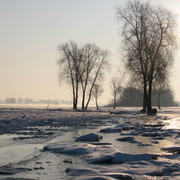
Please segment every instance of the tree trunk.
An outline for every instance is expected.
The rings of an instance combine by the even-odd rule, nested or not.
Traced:
[[[77,109],[78,99],[78,86],[79,84],[77,80],[76,81],[76,86],[75,99],[75,108],[73,109]]]
[[[98,105],[97,98],[95,98],[96,102],[96,109],[99,109]]]
[[[74,101],[73,105],[73,109],[77,109],[77,105]]]
[[[91,100],[92,88],[89,93],[89,95],[88,100],[86,104],[85,109],[87,109],[90,101]]]
[[[87,76],[86,79],[84,86],[83,85],[83,81],[81,81],[82,87],[82,109],[85,109],[85,105],[86,93],[87,86],[88,82],[87,81]]]
[[[75,92],[73,92],[73,109],[77,109],[76,99],[75,96]]]
[[[96,74],[94,81],[89,92],[88,100],[88,99],[85,107],[86,110],[88,108],[88,106],[91,99],[91,96],[92,96],[92,91],[97,78],[98,73]],[[99,72],[99,71],[98,71]]]
[[[116,109],[116,100],[114,98],[114,109]]]
[[[147,111],[148,115],[151,115],[153,113],[152,110],[151,100],[152,92],[152,81],[150,81],[149,84],[149,86],[147,98]]]
[[[75,84],[72,85],[73,91],[73,109],[77,109],[76,101],[75,94],[75,89],[73,85]]]
[[[103,58],[96,73],[91,87],[89,92],[89,96],[86,104],[85,109],[87,109],[90,101],[91,99],[92,91],[94,86],[96,82],[96,80],[99,74],[99,72],[103,64],[104,60],[104,58]]]
[[[160,103],[160,96],[161,90],[159,90],[158,93],[158,106],[159,110],[161,110]]]
[[[116,94],[114,94],[114,109],[116,109]]]
[[[82,101],[82,109],[86,108],[85,107],[85,92],[83,90]]]
[[[147,88],[146,83],[144,83],[144,87],[143,96],[143,107],[142,112],[146,113],[144,112],[146,112],[147,102]]]

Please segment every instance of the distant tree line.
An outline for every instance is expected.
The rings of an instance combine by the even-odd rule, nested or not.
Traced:
[[[117,106],[126,107],[141,107],[143,102],[143,94],[142,90],[139,89],[134,87],[126,87],[122,92],[121,90],[121,95],[117,100],[116,104]],[[170,89],[163,89],[161,93],[159,99],[158,97],[159,95],[157,90],[153,90],[152,93],[152,104],[153,106],[157,106],[158,108],[168,106],[178,106],[178,104],[176,101],[175,103],[173,91]],[[110,106],[114,106],[114,102],[113,101],[110,105]]]
[[[67,101],[55,100],[48,99],[46,100],[36,100],[36,101],[32,99],[28,98],[23,98],[25,99],[21,98],[17,98],[17,99],[13,97],[7,97],[6,99],[2,100],[0,100],[0,103],[3,104],[47,104],[45,105],[52,104],[68,104],[72,103],[71,101]]]

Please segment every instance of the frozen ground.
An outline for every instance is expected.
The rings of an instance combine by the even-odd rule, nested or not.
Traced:
[[[68,108],[38,106],[1,106],[0,107],[0,179],[40,179],[44,180],[69,179],[142,179],[180,179],[180,108],[164,108],[155,116],[148,116],[138,113],[139,108],[119,108],[115,111],[105,108],[98,111],[92,109],[86,112],[78,111],[74,111]]]

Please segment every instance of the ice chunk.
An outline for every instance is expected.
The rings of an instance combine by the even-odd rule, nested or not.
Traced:
[[[88,134],[81,136],[76,139],[76,141],[92,141],[90,142],[100,141],[101,138],[102,140],[102,136],[97,135],[99,134],[89,133],[91,134]]]
[[[121,128],[103,128],[105,129],[101,129],[100,132],[105,133],[120,133],[121,132]]]
[[[128,136],[130,137],[126,137],[115,139],[118,141],[134,141],[134,137],[132,137]]]
[[[180,147],[168,147],[166,148],[162,148],[162,150],[173,153],[178,154],[180,154]]]
[[[155,159],[159,156],[158,155],[152,154],[133,154],[119,153],[115,153],[113,158],[112,163],[122,163],[130,161],[149,161],[153,159]]]
[[[6,166],[0,166],[0,175],[10,175],[23,172],[29,170],[26,168],[16,168],[12,166],[8,166],[10,165]]]

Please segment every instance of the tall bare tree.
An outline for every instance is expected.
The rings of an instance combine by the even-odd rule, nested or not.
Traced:
[[[96,63],[96,55],[98,50],[96,46],[92,44],[88,44],[83,47],[83,62],[81,66],[81,72],[82,72],[80,80],[82,89],[82,109],[86,108],[85,107],[86,94],[87,92],[88,86],[90,82],[91,78],[90,77],[92,72],[95,67]]]
[[[94,44],[87,44],[82,47],[83,55],[83,62],[81,65],[81,78],[82,96],[82,109],[87,109],[90,101],[91,99],[93,89],[95,84],[96,84],[97,80],[101,80],[102,81],[104,73],[104,70],[108,68],[109,65],[108,64],[107,57],[108,59],[108,51],[105,50],[105,51],[101,49]]]
[[[78,94],[80,78],[80,65],[82,62],[82,53],[76,42],[70,41],[67,43],[63,44],[59,46],[60,58],[57,62],[60,68],[59,79],[61,80],[65,79],[70,83],[72,87],[73,101],[73,109],[77,109],[78,99]]]
[[[108,68],[108,60],[107,62],[108,55],[108,51],[104,50],[101,49],[94,44],[87,44],[83,46],[79,47],[76,42],[70,41],[67,43],[63,44],[59,46],[60,58],[58,61],[58,64],[60,68],[59,78],[62,80],[66,79],[71,85],[72,86],[73,102],[73,109],[77,109],[79,92],[79,87],[81,84],[82,90],[82,109],[87,109],[90,101],[91,99],[93,89],[98,79],[102,81],[103,80],[104,70]]]
[[[155,79],[163,73],[164,69],[168,70],[173,60],[173,53],[175,45],[175,37],[174,33],[175,29],[175,19],[173,15],[167,10],[160,8],[153,7],[149,2],[144,3],[138,0],[129,1],[125,9],[117,8],[117,18],[123,21],[124,25],[122,34],[124,38],[124,45],[126,54],[125,61],[126,66],[132,74],[137,79],[143,84],[143,93],[144,91],[143,100],[143,109],[145,112],[147,108],[148,114],[153,113],[152,109],[151,100],[152,89]]]
[[[157,79],[161,79],[162,82],[166,80],[164,78],[167,73],[173,62],[174,58],[173,56],[176,42],[175,33],[175,19],[173,15],[168,11],[164,9],[158,8],[153,11],[153,16],[151,22],[150,20],[151,31],[145,39],[145,46],[147,51],[149,55],[150,63],[150,67],[148,73],[148,93],[147,106],[148,114],[151,114],[152,110],[151,103],[151,97],[153,84],[156,80]]]
[[[94,68],[90,77],[90,79],[89,90],[87,99],[85,109],[87,109],[92,96],[92,92],[95,84],[96,84],[97,81],[101,80],[101,82],[103,81],[105,70],[107,70],[109,66],[108,59],[109,52],[107,50],[103,50],[99,49],[99,51],[98,51],[96,60]]]

